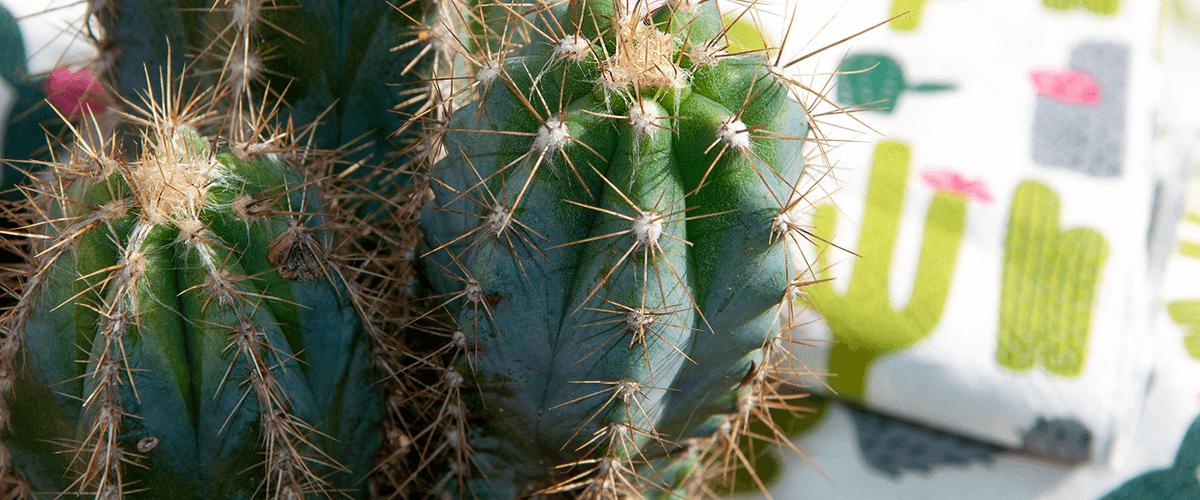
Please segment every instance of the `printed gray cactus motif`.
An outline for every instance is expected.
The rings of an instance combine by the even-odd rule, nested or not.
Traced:
[[[1130,53],[1127,47],[1110,43],[1085,43],[1072,50],[1069,73],[1089,75],[1099,93],[1098,98],[1083,102],[1065,98],[1052,92],[1038,92],[1032,134],[1033,159],[1037,164],[1054,168],[1064,168],[1097,177],[1118,177],[1122,174],[1125,148],[1125,127]]]

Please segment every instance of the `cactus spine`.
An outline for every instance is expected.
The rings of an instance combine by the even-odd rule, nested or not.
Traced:
[[[1035,181],[1026,181],[1019,185],[1014,194],[1006,236],[996,359],[998,364],[1015,371],[1026,371],[1040,364],[1049,372],[1062,376],[1078,376],[1084,365],[1093,307],[1100,278],[1108,253],[1107,244],[1101,234],[1090,228],[1061,229],[1059,225],[1060,200],[1049,187]]]
[[[590,0],[551,5],[538,2],[515,23],[529,26],[531,42],[476,58],[465,101],[445,128],[445,156],[431,171],[434,200],[420,219],[426,234],[425,275],[435,290],[430,313],[413,323],[453,339],[446,350],[457,353],[435,384],[444,440],[435,444],[459,456],[440,481],[462,494],[498,498],[567,492],[587,498],[697,493],[710,468],[737,465],[736,449],[754,419],[769,418],[768,408],[789,406],[777,367],[787,351],[779,330],[807,272],[789,254],[800,229],[792,222],[804,171],[802,141],[808,136],[809,112],[796,98],[803,95],[779,67],[758,53],[736,55],[725,53],[725,27],[713,4],[673,1],[649,13],[642,1],[628,7],[610,0]]]
[[[828,322],[835,339],[829,358],[830,385],[841,397],[865,402],[868,370],[877,359],[915,344],[929,335],[940,320],[946,303],[965,226],[966,199],[954,193],[939,193],[935,195],[927,212],[916,276],[907,304],[901,309],[893,308],[889,294],[890,273],[906,191],[894,187],[907,185],[911,154],[907,145],[897,142],[882,142],[876,148],[868,186],[867,203],[856,251],[861,258],[856,260],[846,293],[838,293],[831,281],[825,280],[808,287],[808,295],[816,308]],[[836,208],[831,205],[817,207],[815,218],[816,238],[819,242],[818,269],[828,270],[828,256],[838,217]]]

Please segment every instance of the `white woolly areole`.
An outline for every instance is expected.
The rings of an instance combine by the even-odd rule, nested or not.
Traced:
[[[659,118],[657,111],[657,106],[650,103],[643,103],[640,105],[635,105],[631,106],[629,116],[630,123],[633,129],[637,134],[642,135],[648,134],[653,127],[656,119]]]
[[[464,288],[463,294],[468,301],[474,303],[482,303],[485,297],[482,289],[478,282],[469,281]]]
[[[663,232],[663,223],[660,215],[653,212],[643,212],[632,221],[631,228],[639,247],[657,243]]]
[[[467,339],[465,334],[461,329],[456,329],[451,336],[451,344],[457,347],[464,347],[467,343]]]
[[[688,73],[677,65],[676,56],[680,43],[674,35],[660,31],[655,27],[644,22],[641,15],[626,15],[616,23],[617,38],[615,53],[604,61],[600,82],[611,90],[621,89],[628,86],[641,87],[668,87],[679,88],[687,83]]]
[[[626,313],[626,325],[629,330],[635,332],[640,332],[644,331],[646,327],[650,326],[655,320],[654,316],[644,309],[636,309]]]
[[[784,211],[773,217],[771,227],[772,232],[778,235],[782,235],[790,232],[794,228],[799,226],[796,216],[787,211]]]
[[[560,39],[555,46],[554,55],[559,58],[577,61],[584,59],[590,52],[591,44],[587,39],[578,35],[569,35]]]
[[[543,126],[539,128],[533,142],[531,150],[539,152],[555,149],[561,149],[570,139],[569,129],[563,121],[557,118],[551,118],[545,122]]]
[[[444,374],[444,380],[446,381],[447,385],[453,388],[457,388],[462,386],[464,379],[462,375],[456,371],[452,369],[447,369]]]
[[[232,20],[232,24],[240,31],[245,31],[253,24],[257,22],[260,16],[261,4],[261,0],[243,0],[239,1],[235,1],[229,8]]]
[[[750,136],[746,125],[740,120],[735,117],[727,120],[718,128],[717,135],[719,140],[728,146],[741,150],[748,149],[751,144]]]
[[[723,53],[723,51],[704,43],[691,45],[688,51],[688,55],[691,62],[697,66],[711,66],[716,64]]]
[[[476,81],[485,86],[491,85],[501,74],[501,64],[497,61],[493,59],[489,59],[476,73]]]
[[[501,205],[495,205],[490,212],[485,218],[485,224],[489,232],[496,236],[500,236],[510,225],[512,218],[511,212]]]
[[[194,216],[205,201],[209,187],[219,176],[219,164],[205,151],[197,151],[193,145],[188,144],[187,132],[173,131],[168,135],[157,131],[139,161],[129,166],[125,176],[143,210],[143,216],[152,222],[162,222]]]

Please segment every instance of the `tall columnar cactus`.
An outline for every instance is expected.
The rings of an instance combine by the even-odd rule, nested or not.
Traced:
[[[433,309],[450,313],[440,326],[460,354],[434,385],[443,396],[433,409],[445,431],[429,450],[449,450],[455,461],[443,482],[461,493],[496,499],[569,490],[587,497],[683,493],[715,450],[732,450],[750,418],[785,402],[768,388],[777,356],[785,352],[778,330],[804,275],[789,249],[799,230],[792,218],[804,169],[802,146],[810,122],[798,90],[763,54],[726,54],[722,20],[711,3],[671,2],[650,13],[609,0],[537,3],[527,18],[533,40],[525,47],[479,59],[468,105],[457,111],[445,131],[446,157],[432,169],[434,199],[423,215],[425,273],[436,293]],[[737,462],[731,454],[716,461]]]
[[[1081,7],[1094,14],[1110,16],[1114,15],[1120,10],[1121,0],[1043,0],[1043,4],[1046,8],[1058,10],[1072,10]]]
[[[1077,376],[1083,371],[1092,319],[1092,312],[1101,276],[1108,253],[1107,243],[1100,233],[1090,228],[1063,229],[1059,226],[1060,202],[1058,196],[1048,187],[1036,181],[1026,181],[1019,185],[1014,194],[1006,236],[996,357],[997,363],[1014,371],[1025,371],[1042,364],[1048,372],[1062,376]]]
[[[361,495],[380,440],[381,405],[369,335],[360,316],[361,307],[334,254],[321,192],[287,158],[305,159],[268,134],[272,143],[212,143],[196,131],[206,126],[201,97],[187,105],[173,100],[156,103],[137,127],[137,154],[119,149],[124,141],[111,141],[112,147],[77,143],[69,160],[52,166],[52,176],[32,191],[29,209],[34,243],[18,304],[6,313],[0,363],[5,404],[0,405],[0,428],[10,456],[3,457],[37,494],[86,494],[110,499],[133,493],[152,498],[295,498],[315,492]]]
[[[915,279],[906,305],[899,309],[892,307],[890,277],[906,191],[896,186],[907,186],[911,155],[908,145],[897,142],[883,142],[876,146],[859,238],[854,250],[860,256],[853,264],[853,271],[845,292],[838,293],[835,282],[827,280],[808,287],[808,294],[816,308],[827,321],[835,337],[829,359],[830,385],[841,397],[864,402],[869,368],[879,358],[913,345],[928,336],[939,322],[945,307],[965,226],[966,201],[959,193],[941,192],[934,196],[926,215],[923,238]],[[829,270],[830,248],[838,218],[836,208],[830,204],[817,207],[814,232],[819,243],[818,269]]]
[[[858,106],[888,114],[894,111],[903,92],[910,91],[926,93],[947,91],[954,89],[953,85],[941,83],[930,83],[911,85],[906,81],[903,69],[895,59],[885,54],[864,53],[849,56],[840,64],[837,91],[838,101],[847,106]]]
[[[381,0],[90,0],[89,8],[98,30],[96,43],[100,53],[97,69],[118,95],[131,99],[145,90],[146,73],[187,74],[194,87],[203,88],[220,84],[230,90],[226,98],[231,108],[280,101],[279,117],[299,127],[319,123],[311,133],[311,145],[328,150],[344,148],[346,162],[364,162],[357,175],[373,174],[382,181],[404,176],[395,172],[376,172],[376,167],[386,165],[405,145],[407,136],[393,136],[427,101],[422,82],[430,78],[429,38],[415,39],[425,24],[439,25],[424,17],[436,0],[393,2]],[[232,124],[230,134],[242,133],[243,124]],[[241,114],[251,114],[254,109],[240,109]]]

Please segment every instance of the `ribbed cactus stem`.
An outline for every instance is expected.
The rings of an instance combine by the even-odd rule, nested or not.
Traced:
[[[797,284],[809,281],[792,252],[802,232],[787,214],[800,205],[809,117],[799,87],[760,53],[728,54],[724,23],[712,4],[680,1],[647,12],[645,4],[592,0],[559,4],[535,4],[518,24],[529,28],[527,46],[493,51],[473,61],[474,76],[464,80],[461,103],[445,129],[445,155],[430,173],[435,200],[422,215],[426,276],[434,289],[431,308],[449,316],[438,320],[433,312],[420,319],[452,324],[468,346],[453,363],[479,390],[461,392],[473,426],[468,437],[474,471],[455,467],[447,477],[463,480],[470,495],[500,497],[569,492],[602,499],[644,495],[655,487],[692,492],[686,481],[709,477],[704,471],[745,464],[711,458],[736,449],[751,420],[770,415],[766,408],[786,405],[775,370],[783,356],[778,342]],[[659,469],[671,469],[679,483],[661,478]]]
[[[829,324],[835,338],[829,357],[830,386],[841,396],[856,401],[866,401],[869,369],[877,359],[912,345],[926,338],[939,322],[946,304],[965,227],[967,200],[955,193],[935,193],[927,211],[915,279],[905,305],[897,309],[892,306],[890,279],[907,188],[900,189],[896,186],[908,186],[911,152],[907,145],[897,142],[883,142],[876,147],[867,189],[866,204],[857,245],[852,247],[857,255],[845,293],[836,291],[839,284],[832,280],[823,281],[808,288],[808,295]],[[818,269],[829,269],[831,247],[838,219],[836,207],[824,205],[818,208],[814,219],[819,246]]]
[[[56,167],[31,201],[32,228],[43,231],[17,306],[6,313],[3,366],[12,366],[12,356],[23,356],[0,422],[17,471],[37,490],[121,498],[134,493],[191,498],[261,495],[270,498],[294,498],[337,490],[358,492],[378,441],[378,411],[367,341],[355,296],[350,295],[317,222],[322,219],[320,191],[276,156],[248,143],[237,153],[230,149],[214,150],[198,130],[209,116],[198,102],[159,101],[135,120],[137,154],[78,142],[72,161]],[[173,96],[165,83],[160,95]]]
[[[1015,371],[1027,371],[1041,364],[1048,372],[1062,376],[1077,376],[1083,371],[1097,290],[1108,254],[1108,245],[1100,233],[1090,228],[1062,229],[1060,223],[1061,201],[1048,186],[1035,181],[1027,181],[1020,184],[1014,193],[1006,235],[996,358],[998,364]]]

